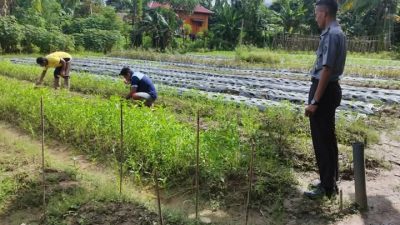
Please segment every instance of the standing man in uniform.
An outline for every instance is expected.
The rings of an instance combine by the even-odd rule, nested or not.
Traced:
[[[129,94],[126,97],[126,99],[140,100],[143,101],[146,106],[151,107],[156,99],[157,99],[157,93],[154,85],[149,77],[144,74],[140,72],[136,72],[132,71],[129,67],[125,67],[120,71],[120,75],[122,75],[125,79],[125,83],[131,85]]]
[[[57,89],[60,87],[60,77],[64,77],[64,88],[69,89],[70,87],[70,78],[69,74],[71,65],[72,56],[69,54],[65,52],[58,51],[50,54],[44,57],[39,57],[35,60],[40,66],[44,67],[44,69],[39,79],[36,83],[36,85],[38,85],[42,84],[44,78],[47,72],[48,68],[55,68],[54,73],[54,88]]]
[[[322,31],[316,57],[317,57],[315,65],[311,72],[312,82],[308,98],[308,104],[305,109],[305,116],[309,117],[313,144],[320,177],[320,182],[314,185],[312,190],[304,192],[305,196],[314,199],[325,197],[325,195],[330,198],[337,193],[338,167],[338,149],[335,131],[335,110],[340,104],[342,96],[341,88],[339,84],[339,79],[343,73],[346,57],[346,38],[341,28],[336,19],[338,7],[336,0],[320,0],[316,3],[315,12],[315,18],[319,27]]]

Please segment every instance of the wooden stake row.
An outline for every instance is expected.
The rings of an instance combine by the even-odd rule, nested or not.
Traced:
[[[196,143],[196,163],[195,186],[196,184],[195,216],[196,221],[200,220],[199,219],[199,206],[199,173],[200,151],[200,113],[198,110],[197,115]],[[119,163],[119,190],[120,196],[122,193],[123,170],[124,140],[123,142],[124,134],[123,111],[123,104],[121,100],[120,111],[120,150],[117,154]],[[42,139],[41,141],[42,145],[42,172],[43,194],[43,217],[46,221],[46,196],[45,173],[45,167],[44,144],[44,110],[43,97],[41,97],[40,105],[41,113],[41,117]],[[246,209],[246,225],[247,225],[250,200],[251,185],[253,170],[254,142],[252,145],[252,151],[250,164],[249,183],[249,187],[247,204]],[[158,179],[158,173],[156,169],[154,175],[155,183],[158,209],[160,224],[163,225],[163,220],[161,206],[161,202],[159,190]]]

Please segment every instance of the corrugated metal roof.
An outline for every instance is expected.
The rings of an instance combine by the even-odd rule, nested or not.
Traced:
[[[170,4],[166,3],[164,4],[154,1],[152,1],[148,3],[147,6],[152,9],[161,7],[164,8],[171,8]],[[197,5],[194,10],[195,13],[212,14],[214,13],[201,5]]]

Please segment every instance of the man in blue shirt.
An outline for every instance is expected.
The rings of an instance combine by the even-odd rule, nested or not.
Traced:
[[[315,12],[315,17],[319,27],[323,30],[320,36],[320,40],[318,49],[316,53],[316,61],[313,69],[311,73],[312,84],[309,93],[308,100],[308,104],[305,109],[305,116],[309,117],[313,144],[318,168],[320,176],[320,182],[315,185],[313,190],[303,193],[308,197],[313,199],[322,197],[326,195],[328,198],[337,193],[338,167],[338,149],[335,131],[335,113],[336,109],[340,104],[342,96],[341,88],[338,81],[343,73],[346,57],[346,38],[341,28],[336,19],[336,15],[338,8],[337,0],[320,0],[316,3]]]
[[[125,83],[131,85],[129,94],[126,97],[126,99],[140,100],[143,101],[146,106],[151,107],[156,99],[157,99],[157,93],[154,85],[149,77],[144,74],[140,72],[136,72],[132,71],[129,67],[123,67],[120,73],[125,79]]]

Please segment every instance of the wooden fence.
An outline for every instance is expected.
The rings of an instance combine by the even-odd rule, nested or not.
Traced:
[[[317,49],[319,41],[319,36],[292,35],[283,34],[277,36],[273,38],[271,47],[274,49],[282,49],[294,51],[300,51],[298,50],[307,51],[314,51]],[[348,51],[357,52],[376,52],[381,51],[388,50],[390,45],[389,43],[385,43],[385,41],[376,38],[366,37],[355,37],[351,38],[347,38],[347,47]]]

